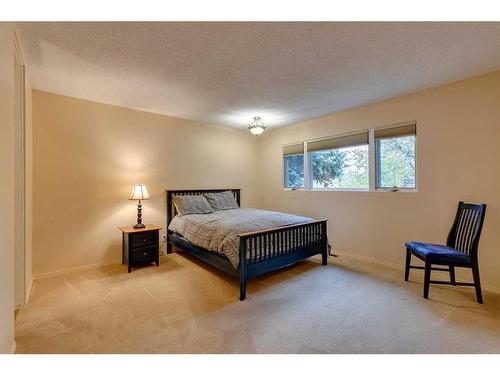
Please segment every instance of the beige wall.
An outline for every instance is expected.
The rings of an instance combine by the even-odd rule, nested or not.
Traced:
[[[329,235],[335,249],[400,266],[404,264],[404,241],[417,240],[441,243],[445,241],[458,201],[485,202],[488,206],[479,255],[483,283],[500,289],[500,230],[500,71],[479,77],[319,118],[289,127],[269,131],[261,139],[259,146],[259,203],[262,207],[329,219]],[[416,119],[418,132],[417,151],[418,193],[282,191],[282,148],[283,144],[401,122]]]
[[[14,331],[13,327],[14,319],[14,228],[13,224],[14,210],[14,72],[13,27],[11,23],[0,23],[0,213],[0,261],[0,353],[9,353],[13,347],[14,339]]]
[[[165,189],[194,188],[242,187],[242,206],[255,206],[257,140],[247,132],[183,120],[41,92],[33,91],[34,186],[33,253],[34,274],[38,275],[92,264],[119,261],[121,256],[121,235],[116,227],[136,223],[136,202],[127,200],[133,183],[143,183],[148,186],[152,199],[144,202],[143,211],[144,222],[165,225]]]

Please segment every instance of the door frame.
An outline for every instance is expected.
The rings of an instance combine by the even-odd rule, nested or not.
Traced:
[[[24,307],[26,300],[26,215],[25,211],[26,203],[26,159],[25,161],[26,149],[25,135],[26,129],[25,123],[26,111],[25,100],[26,96],[25,87],[25,66],[21,51],[18,37],[16,32],[14,32],[14,84],[17,86],[15,90],[16,95],[15,100],[15,134],[16,139],[15,144],[15,177],[16,211],[14,216],[15,226],[19,226],[19,230],[14,233],[16,233],[15,244],[15,309]],[[16,65],[20,68],[17,72]]]

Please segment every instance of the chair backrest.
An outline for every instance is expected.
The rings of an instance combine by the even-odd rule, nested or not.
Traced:
[[[484,220],[486,209],[486,204],[471,204],[462,202],[459,202],[457,211],[454,222],[448,236],[447,242],[447,246],[451,247],[459,251],[469,255],[473,259],[477,257],[477,252],[479,240]]]

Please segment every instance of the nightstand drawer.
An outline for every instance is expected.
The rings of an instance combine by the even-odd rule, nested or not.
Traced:
[[[156,246],[150,246],[152,247],[147,247],[135,249],[133,249],[131,254],[132,256],[132,261],[134,262],[138,262],[151,260],[152,261],[156,261],[158,256],[158,250]]]
[[[156,244],[158,233],[157,231],[149,231],[151,232],[147,232],[137,233],[132,235],[130,240],[131,242],[131,247],[134,248],[152,246],[156,245]]]

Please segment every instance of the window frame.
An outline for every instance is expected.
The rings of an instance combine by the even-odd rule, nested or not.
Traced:
[[[375,130],[380,130],[401,127],[409,125],[415,125],[415,130],[417,126],[417,121],[407,121],[390,125],[374,127],[358,130],[351,132],[345,133],[303,141],[304,179],[304,186],[297,188],[285,187],[285,162],[285,155],[282,155],[282,171],[283,175],[282,184],[282,189],[286,191],[301,190],[315,192],[325,192],[329,191],[338,192],[366,192],[370,193],[379,192],[418,192],[418,141],[417,132],[415,132],[415,188],[398,187],[398,189],[381,187],[377,187],[377,164],[377,155],[375,134]],[[308,150],[308,143],[315,142],[332,138],[336,138],[363,133],[368,132],[368,173],[369,181],[368,188],[316,188],[312,186],[313,183],[311,173],[311,167],[312,159]],[[284,147],[301,144],[301,142],[288,143],[282,146],[282,151]]]

